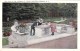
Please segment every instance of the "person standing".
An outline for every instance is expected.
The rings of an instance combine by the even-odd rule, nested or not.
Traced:
[[[52,34],[50,35],[54,35],[54,32],[56,32],[56,24],[52,22],[50,24]]]
[[[35,22],[31,25],[31,33],[30,31],[31,35],[30,33],[31,37],[33,35],[35,35],[35,26],[38,26],[38,22],[37,21]]]

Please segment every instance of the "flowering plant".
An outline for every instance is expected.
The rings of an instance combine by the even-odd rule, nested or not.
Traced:
[[[22,23],[21,22],[20,27],[25,27],[26,25],[26,23]]]

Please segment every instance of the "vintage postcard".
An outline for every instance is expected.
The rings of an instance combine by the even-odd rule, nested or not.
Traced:
[[[12,49],[16,48],[17,49],[22,48],[29,49],[27,48],[40,49],[78,49],[77,40],[78,42],[77,38],[78,39],[77,37],[78,33],[77,31],[78,31],[77,23],[78,13],[79,3],[77,2],[56,2],[40,1],[23,1],[25,2],[19,1],[5,1],[3,2],[2,3],[2,48],[14,48]]]

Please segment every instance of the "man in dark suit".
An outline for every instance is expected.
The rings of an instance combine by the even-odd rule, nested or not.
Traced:
[[[43,19],[39,17],[40,18],[36,18],[36,20],[31,26],[31,35],[36,35],[35,34],[35,26],[38,26],[42,24],[43,23]],[[33,34],[32,33],[33,30]]]
[[[31,26],[31,33],[30,31],[31,34],[29,35],[35,35],[35,26],[39,25],[38,24],[37,20],[36,22],[34,22]],[[33,34],[32,32],[33,30]]]

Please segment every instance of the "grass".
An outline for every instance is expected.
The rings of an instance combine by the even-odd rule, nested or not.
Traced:
[[[8,38],[2,38],[2,45],[8,45]]]
[[[60,18],[46,18],[43,20],[48,21],[60,21],[62,19]]]

